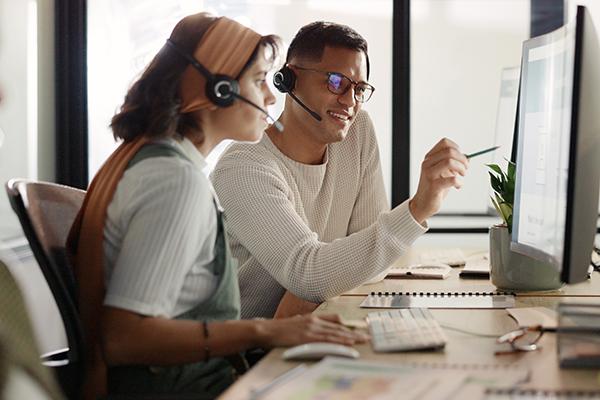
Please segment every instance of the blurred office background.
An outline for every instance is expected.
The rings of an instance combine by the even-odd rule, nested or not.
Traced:
[[[366,107],[373,120],[378,134],[384,178],[391,203],[396,204],[415,192],[423,156],[441,137],[446,136],[459,143],[466,153],[491,146],[494,142],[502,69],[520,64],[522,42],[537,28],[539,34],[561,25],[573,5],[583,3],[597,16],[598,6],[593,1],[531,0],[417,0],[407,1],[377,0],[237,0],[227,1],[205,0],[92,0],[75,2],[60,0],[0,1],[0,69],[6,93],[5,105],[0,110],[0,177],[2,181],[15,176],[54,181],[84,187],[116,145],[108,126],[111,117],[120,105],[128,87],[162,45],[177,20],[187,14],[203,10],[233,18],[264,34],[278,33],[287,45],[300,26],[318,19],[334,21],[352,26],[368,40],[372,65],[371,82],[378,90]],[[484,164],[493,160],[492,154],[474,159],[463,189],[451,192],[439,217],[432,221],[432,227],[444,231],[482,232],[496,220],[489,216],[488,179]],[[18,224],[4,196],[0,196],[0,238],[19,236]],[[277,116],[283,104],[283,95],[276,93],[278,100],[271,110]],[[210,158],[215,162],[221,146]]]

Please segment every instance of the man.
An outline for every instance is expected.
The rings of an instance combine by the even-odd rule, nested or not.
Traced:
[[[333,23],[316,22],[303,27],[290,44],[285,68],[277,78],[280,90],[288,93],[284,110],[279,120],[286,127],[281,134],[271,126],[258,144],[234,144],[226,151],[213,172],[213,183],[224,209],[233,253],[240,262],[239,276],[243,318],[272,317],[275,313],[285,315],[307,310],[305,302],[318,303],[355,287],[384,271],[407,250],[415,240],[426,231],[426,219],[438,211],[447,192],[451,187],[460,188],[460,179],[466,172],[468,161],[453,142],[443,139],[427,154],[423,162],[418,190],[414,197],[390,211],[385,194],[375,133],[369,117],[361,108],[375,89],[367,83],[369,66],[366,41],[351,28]]]

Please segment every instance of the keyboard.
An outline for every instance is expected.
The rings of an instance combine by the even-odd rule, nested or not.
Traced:
[[[387,352],[421,350],[436,349],[443,348],[447,341],[446,337],[440,326],[427,308],[406,308],[393,310],[376,312],[372,312],[368,314],[367,319],[373,349],[377,352]]]
[[[458,248],[446,248],[444,249],[439,249],[428,251],[420,256],[421,263],[440,263],[449,265],[453,267],[464,266],[466,263],[466,258],[463,252]]]

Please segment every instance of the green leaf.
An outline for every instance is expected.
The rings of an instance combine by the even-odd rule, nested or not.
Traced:
[[[498,207],[500,210],[500,215],[504,221],[506,223],[508,220],[508,216],[506,207],[501,206],[504,204],[506,204],[502,199],[500,196],[496,196],[496,202],[498,203]]]
[[[509,221],[512,215],[512,207],[506,203],[501,203],[500,205],[499,203],[500,210],[501,209],[504,221],[508,224]]]
[[[502,172],[500,167],[496,164],[486,164],[486,166],[495,172],[500,175],[502,175]]]
[[[515,184],[514,180],[510,180],[506,182],[504,198],[506,202],[512,205],[514,202],[514,196]]]
[[[494,206],[499,215],[504,221],[509,228],[509,233],[512,229],[513,207],[514,200],[515,180],[516,168],[515,164],[507,160],[508,161],[506,171],[504,171],[496,164],[487,164],[487,166],[490,170],[488,172],[490,176],[490,183],[494,193],[493,197],[491,199]]]
[[[499,217],[503,219],[504,219],[501,211],[499,206],[497,202],[494,198],[490,197],[491,200],[493,205],[496,210]]]
[[[510,161],[508,163],[507,169],[507,173],[508,179],[514,181],[515,179],[516,164]]]
[[[506,216],[503,207],[502,209],[502,204],[504,204],[504,202],[500,196],[496,194],[495,197],[496,202],[498,206],[498,209],[500,217],[506,222],[507,222],[507,214]]]
[[[495,192],[500,193],[502,192],[502,184],[499,178],[495,175],[494,175],[490,172],[489,172],[491,184],[492,187]]]
[[[504,199],[500,195],[496,193],[495,195],[495,199],[499,205],[500,204],[505,203]]]

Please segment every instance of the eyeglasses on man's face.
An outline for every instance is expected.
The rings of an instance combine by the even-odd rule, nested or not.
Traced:
[[[365,103],[370,99],[375,89],[373,86],[365,82],[356,82],[343,74],[338,72],[333,72],[297,66],[293,66],[300,70],[325,74],[327,75],[327,87],[330,92],[337,95],[343,95],[354,85],[354,99],[360,103]]]

